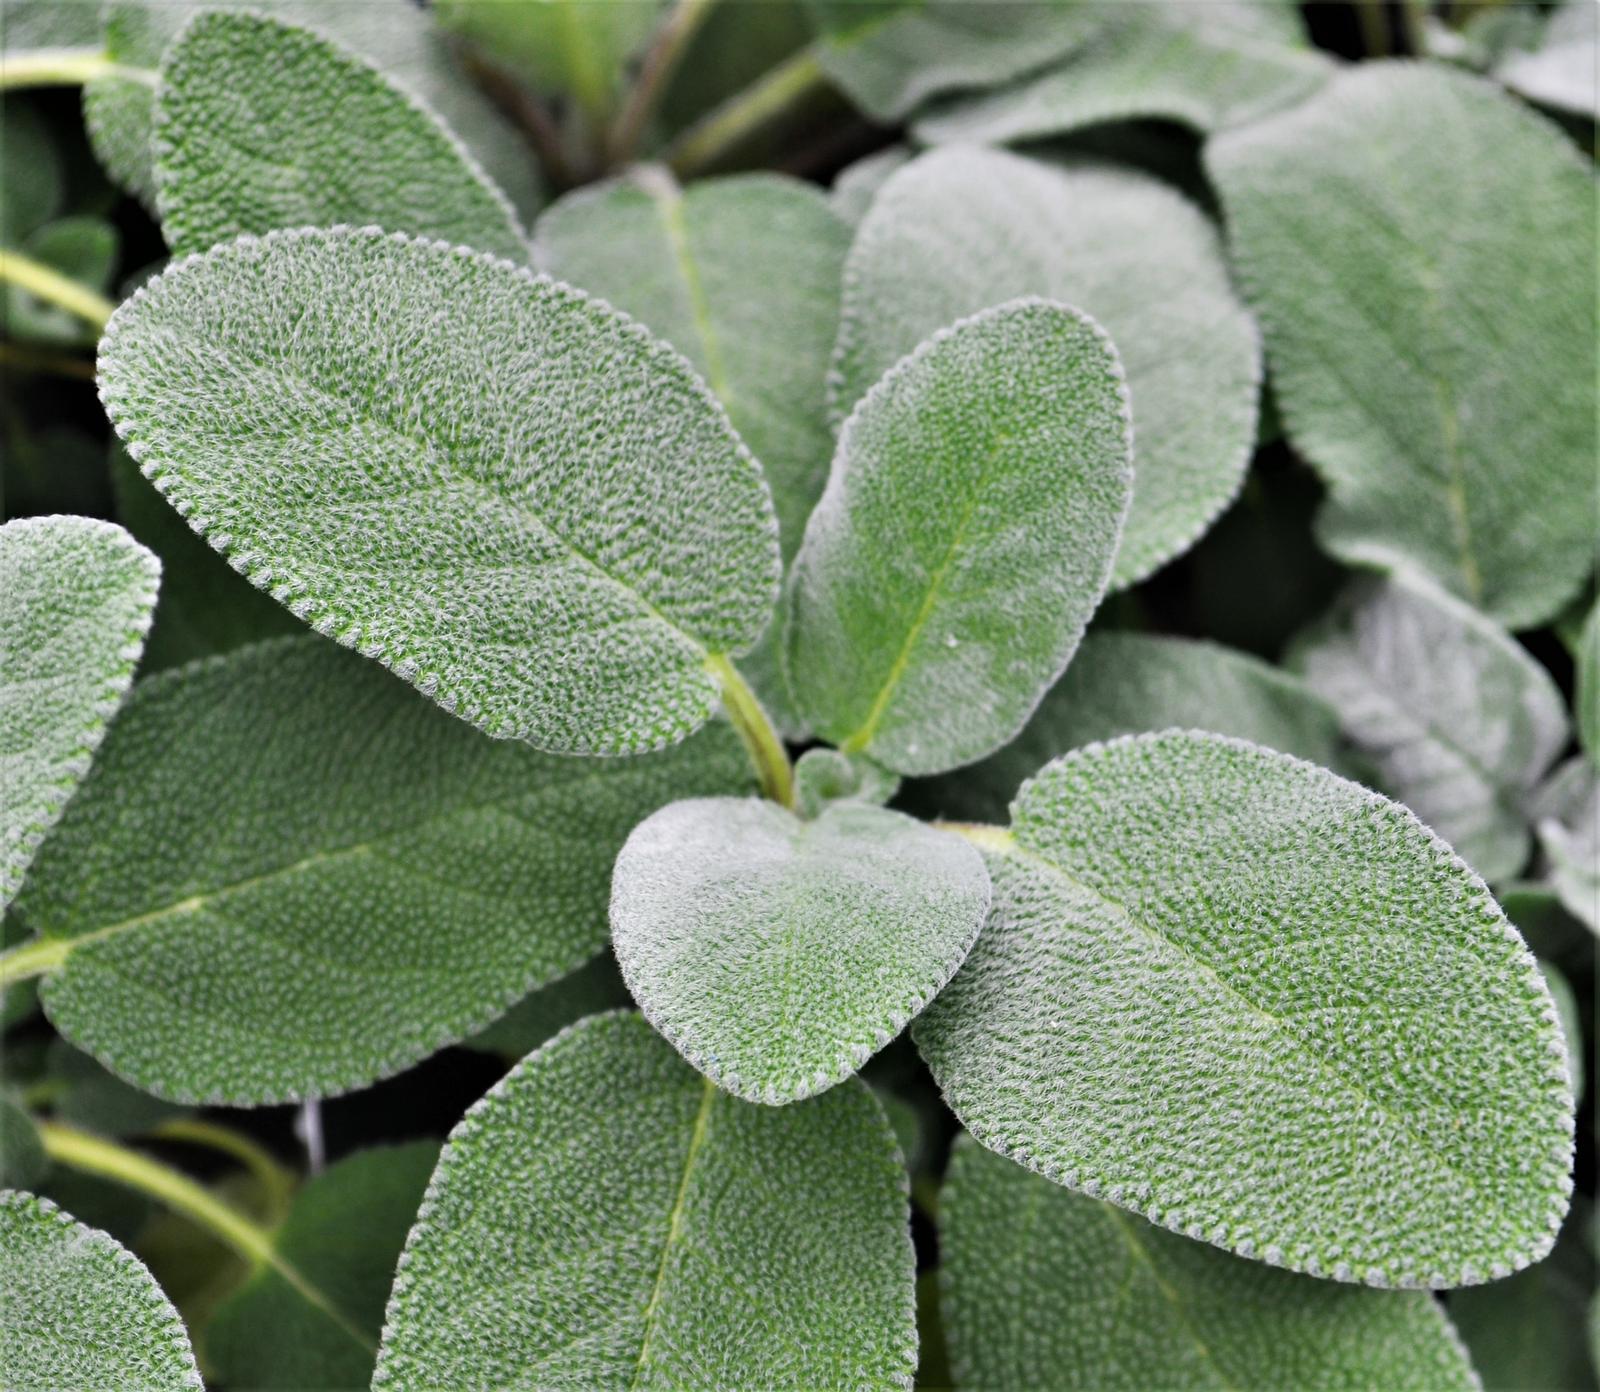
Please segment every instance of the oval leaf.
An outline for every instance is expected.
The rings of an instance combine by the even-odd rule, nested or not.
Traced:
[[[813,1095],[851,1075],[899,1032],[950,979],[972,946],[989,906],[987,875],[977,850],[898,813],[862,804],[834,804],[807,822],[771,802],[717,798],[673,803],[635,828],[617,859],[611,904],[613,942],[625,981],[647,1017],[692,1064],[727,1090],[751,1101],[778,1104]]]

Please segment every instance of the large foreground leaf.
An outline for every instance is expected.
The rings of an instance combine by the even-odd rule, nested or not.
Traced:
[[[101,395],[130,452],[190,523],[254,581],[323,631],[385,663],[448,709],[490,732],[563,753],[638,753],[673,743],[705,721],[719,699],[713,665],[757,640],[772,609],[779,562],[770,499],[760,473],[717,404],[680,356],[603,303],[485,255],[372,230],[286,232],[229,243],[173,267],[119,310],[100,346]]]
[[[1118,587],[1137,581],[1190,546],[1231,500],[1239,486],[1254,443],[1261,364],[1256,330],[1230,285],[1218,233],[1201,213],[1166,184],[1144,174],[1106,168],[1061,169],[1002,151],[967,148],[931,152],[894,174],[872,203],[849,256],[833,386],[835,412],[842,416],[894,363],[942,325],[1016,297],[1033,294],[1072,305],[1095,318],[1109,333],[1128,376],[1136,462],[1134,492],[1112,579]]]
[[[614,1387],[909,1388],[915,1360],[913,1273],[904,1172],[889,1125],[865,1086],[854,1080],[821,1097],[778,1109],[734,1100],[696,1073],[635,1013],[590,1017],[543,1046],[489,1093],[451,1134],[402,1257],[373,1387]]]
[[[1596,202],[1593,171],[1562,132],[1477,78],[1431,66],[1370,63],[1344,72],[1304,105],[1215,139],[1208,148],[1208,166],[1222,193],[1242,283],[1265,328],[1275,394],[1293,443],[1321,473],[1332,494],[1319,526],[1327,546],[1351,563],[1422,570],[1511,629],[1537,626],[1568,602],[1594,563],[1596,304],[1593,287]]]
[[[16,908],[44,942],[23,947],[47,968],[41,999],[60,1032],[132,1082],[169,1098],[252,1104],[348,1090],[400,1069],[484,1026],[528,990],[574,968],[604,946],[611,862],[634,823],[674,797],[746,790],[749,779],[738,739],[721,724],[667,754],[626,761],[563,760],[479,736],[357,656],[310,636],[257,645],[145,681],[130,698],[81,794],[47,844]]]
[[[1482,885],[1410,812],[1324,770],[1226,737],[1172,732],[1123,739],[1058,759],[1020,792],[1010,833],[986,833],[995,907],[972,955],[913,1031],[949,1103],[977,1140],[1053,1180],[1136,1211],[1173,1230],[1295,1271],[1388,1287],[1449,1286],[1495,1279],[1542,1257],[1552,1244],[1569,1196],[1574,1105],[1554,1006],[1531,955]]]

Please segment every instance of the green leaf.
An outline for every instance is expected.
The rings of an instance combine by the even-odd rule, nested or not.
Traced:
[[[1593,763],[1600,768],[1600,599],[1591,608],[1582,628],[1575,657],[1575,712],[1578,738]]]
[[[909,1388],[916,1354],[905,1176],[890,1127],[866,1086],[854,1080],[816,1099],[779,1109],[749,1105],[718,1091],[686,1065],[635,1013],[583,1020],[524,1061],[468,1113],[447,1144],[401,1258],[373,1387],[563,1386],[829,1388]]]
[[[1571,1187],[1573,1103],[1554,1007],[1533,958],[1478,879],[1404,808],[1302,761],[1221,736],[1171,732],[1122,739],[1055,760],[1018,795],[1011,831],[984,834],[995,897],[989,921],[962,971],[918,1023],[913,1034],[953,1110],[980,1142],[1059,1183],[1131,1209],[1174,1231],[1299,1272],[1384,1287],[1444,1287],[1497,1279],[1545,1255],[1560,1225]]]
[[[931,773],[972,761],[1010,740],[1066,665],[1109,579],[1132,481],[1127,392],[1118,356],[1098,324],[1074,310],[1037,300],[1018,300],[942,330],[897,364],[861,401],[842,428],[832,473],[792,569],[786,659],[790,683],[802,713],[816,730],[850,753],[862,752],[900,773]]]
[[[309,1301],[274,1266],[259,1266],[246,1284],[222,1303],[205,1329],[203,1346],[209,1364],[227,1385],[266,1389],[366,1389],[371,1381],[375,1351],[396,1264],[439,1153],[436,1141],[365,1149],[336,1163],[303,1186],[273,1240],[275,1249],[326,1301],[327,1308]]]
[[[55,824],[99,746],[107,724],[130,685],[156,601],[160,567],[155,557],[112,524],[76,516],[17,519],[0,528],[0,791],[0,908],[13,899],[45,833]]]
[[[58,1037],[51,1039],[46,1056],[46,1078],[50,1086],[50,1107],[54,1119],[107,1138],[146,1135],[164,1122],[186,1115],[186,1109],[145,1092],[118,1078],[90,1056]]]
[[[37,1126],[27,1112],[3,1094],[0,1094],[0,1189],[33,1187],[50,1166]]]
[[[914,157],[914,151],[907,145],[894,145],[864,157],[845,167],[835,178],[830,195],[830,203],[836,214],[853,228],[859,227],[877,194],[890,177]]]
[[[397,1071],[483,1027],[527,991],[576,967],[604,946],[611,862],[635,822],[673,797],[746,790],[751,780],[737,737],[723,725],[660,757],[602,762],[548,758],[518,743],[493,742],[448,717],[376,667],[326,642],[308,637],[261,644],[145,680],[131,696],[81,793],[43,850],[17,909],[43,941],[23,948],[44,964],[43,1007],[61,1033],[131,1082],[172,1100],[256,1104],[345,1091]]]
[[[140,1261],[107,1235],[77,1222],[48,1201],[23,1192],[0,1191],[0,1288],[5,1292],[5,1318],[0,1321],[0,1383],[9,1388],[135,1388],[148,1392],[202,1387],[182,1320]]]
[[[866,758],[842,753],[825,747],[814,747],[800,756],[794,767],[795,808],[803,818],[815,819],[828,804],[844,801],[881,806],[893,797],[899,786],[897,776]]]
[[[1513,52],[1496,65],[1493,76],[1524,98],[1554,109],[1600,121],[1600,78],[1596,77],[1600,59],[1600,15],[1588,0],[1567,0],[1550,15],[1532,52]]]
[[[1409,807],[1484,878],[1495,883],[1521,871],[1532,847],[1525,802],[1569,739],[1564,697],[1541,665],[1494,622],[1427,583],[1393,578],[1358,582],[1330,614],[1301,639],[1295,660],[1310,687],[1337,710],[1346,734],[1377,771],[1381,787]]]
[[[253,13],[214,12],[197,15],[166,52],[154,118],[155,180],[163,232],[175,256],[197,252],[242,233],[303,226],[374,225],[473,247],[521,262],[529,252],[512,206],[459,141],[428,108],[389,81],[379,69],[318,34]]]
[[[716,709],[719,666],[757,640],[771,612],[779,562],[770,500],[760,472],[712,397],[679,356],[604,303],[483,254],[368,229],[285,232],[226,244],[171,268],[118,310],[100,346],[101,393],[111,418],[146,474],[231,563],[317,628],[383,662],[454,713],[491,733],[562,753],[640,753],[682,740]]]
[[[1208,146],[1207,164],[1222,194],[1241,282],[1264,325],[1276,396],[1293,443],[1321,474],[1332,495],[1318,522],[1322,542],[1347,563],[1425,572],[1511,629],[1537,626],[1570,600],[1594,563],[1595,357],[1595,188],[1592,169],[1559,130],[1471,75],[1416,64],[1366,63],[1340,73],[1317,95],[1291,111],[1219,137]]]
[[[610,951],[604,951],[576,970],[530,993],[486,1029],[462,1042],[464,1047],[500,1055],[512,1061],[520,1060],[571,1024],[588,1015],[619,1008],[631,1007],[633,1003]]]
[[[1559,767],[1533,800],[1532,809],[1539,843],[1546,863],[1546,877],[1565,908],[1600,936],[1600,773],[1584,756],[1576,756]]]
[[[1479,1386],[1457,1336],[1433,1296],[1420,1292],[1379,1292],[1341,1286],[1245,1261],[1147,1223],[1112,1206],[1065,1190],[962,1137],[952,1155],[939,1209],[940,1271],[945,1332],[959,1386],[1018,1392],[1166,1388],[1296,1389],[1335,1388],[1475,1389]]]
[[[625,980],[650,1022],[698,1069],[733,1094],[753,1102],[781,1104],[821,1092],[853,1074],[935,996],[965,959],[984,921],[990,897],[982,857],[971,847],[895,811],[838,802],[807,822],[768,800],[716,798],[672,803],[634,828],[616,861],[610,910],[614,949]]]
[[[931,151],[893,176],[874,201],[850,252],[832,389],[840,416],[895,362],[941,325],[1022,295],[1039,295],[1074,306],[1098,320],[1112,338],[1127,375],[1133,418],[1135,492],[1112,579],[1118,589],[1144,577],[1192,545],[1235,496],[1253,448],[1261,369],[1257,331],[1230,286],[1218,233],[1201,213],[1162,181],[1129,170],[1091,167],[1057,168],[1002,151],[972,148]]]
[[[64,3],[60,0],[5,0],[0,7],[0,53],[15,54],[31,50],[54,48],[86,47],[95,43],[98,37],[98,10],[94,4]],[[14,167],[7,167],[8,192]]]

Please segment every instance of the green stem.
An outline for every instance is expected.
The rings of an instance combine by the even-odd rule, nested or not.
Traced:
[[[48,266],[12,251],[0,250],[0,282],[9,282],[41,299],[80,317],[97,330],[102,330],[117,307],[101,294],[61,274]]]
[[[721,654],[707,658],[706,666],[720,686],[725,710],[744,743],[758,775],[763,795],[787,808],[793,808],[794,802],[792,770],[786,748],[756,696],[735,667]]]
[[[151,1139],[200,1145],[227,1155],[236,1160],[256,1178],[266,1195],[270,1211],[280,1219],[290,1206],[296,1182],[293,1174],[254,1140],[234,1130],[199,1118],[181,1117],[163,1122],[147,1133]]]
[[[72,940],[59,938],[39,938],[0,953],[0,990],[23,980],[39,976],[61,965],[66,959],[72,947]]]
[[[645,58],[636,81],[608,139],[608,156],[613,165],[627,164],[635,157],[644,127],[656,109],[692,38],[698,31],[717,0],[679,0],[662,25]]]
[[[741,93],[707,115],[680,136],[667,153],[667,163],[680,178],[696,174],[715,163],[739,143],[824,85],[826,78],[817,56],[809,46],[774,68]]]
[[[1364,53],[1368,58],[1386,57],[1390,51],[1385,0],[1355,0]]]
[[[115,75],[154,86],[156,74],[146,69],[128,68],[118,64],[102,49],[90,47],[76,48],[46,48],[0,57],[0,90],[56,86],[81,86],[99,77]]]

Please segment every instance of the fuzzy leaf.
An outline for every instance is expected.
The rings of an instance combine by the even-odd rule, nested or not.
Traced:
[[[239,234],[302,226],[375,225],[473,247],[524,262],[529,250],[510,203],[434,113],[388,80],[379,69],[316,33],[252,13],[210,12],[195,17],[166,52],[155,112],[155,179],[163,232],[175,256],[200,251]]]
[[[863,756],[852,756],[821,745],[806,751],[796,762],[794,768],[795,807],[802,817],[814,820],[829,803],[844,801],[881,806],[893,797],[899,786],[899,778]]]
[[[1541,665],[1495,623],[1429,584],[1393,579],[1360,583],[1300,645],[1297,661],[1310,687],[1337,710],[1346,733],[1377,770],[1381,785],[1420,817],[1484,878],[1496,883],[1521,871],[1532,845],[1524,804],[1569,738],[1563,695]]]
[[[1357,1290],[1241,1260],[1064,1189],[961,1137],[950,1160],[939,1211],[942,1298],[945,1330],[958,1385],[1004,1392],[1176,1388],[1282,1389],[1380,1387],[1469,1392],[1479,1386],[1457,1337],[1432,1295]]]
[[[706,720],[719,700],[713,664],[757,640],[772,608],[779,559],[768,489],[723,412],[680,356],[602,302],[484,255],[375,229],[289,232],[231,242],[171,268],[118,310],[100,346],[101,395],[130,452],[190,523],[254,581],[320,629],[388,665],[450,710],[491,733],[562,753],[638,753],[675,743]]]
[[[731,1093],[751,1101],[778,1105],[821,1092],[853,1074],[937,994],[964,960],[984,921],[989,901],[987,878],[979,852],[900,813],[861,804],[834,804],[808,822],[769,801],[717,798],[673,803],[636,827],[616,860],[611,905],[613,943],[624,978],[646,1016],[693,1065]]]
[[[11,1389],[136,1388],[143,1392],[201,1388],[201,1381],[181,1318],[141,1262],[106,1234],[77,1222],[48,1201],[20,1191],[0,1191],[0,1385]]]
[[[864,1084],[853,1080],[821,1097],[784,1108],[753,1107],[721,1092],[687,1066],[635,1013],[583,1020],[525,1060],[470,1111],[450,1137],[402,1256],[373,1387],[614,1387],[909,1388],[915,1360],[913,1270],[904,1173],[889,1124]]]
[[[829,198],[835,213],[853,228],[858,228],[877,194],[890,177],[915,156],[910,146],[896,144],[864,157],[844,168],[835,178]]]
[[[1476,77],[1420,64],[1367,63],[1341,73],[1309,101],[1281,115],[1219,137],[1208,147],[1207,164],[1222,193],[1242,284],[1263,322],[1279,407],[1294,445],[1319,471],[1332,494],[1318,522],[1323,543],[1345,561],[1388,569],[1420,569],[1510,628],[1536,627],[1568,602],[1594,563],[1596,308],[1593,286],[1596,202],[1593,171],[1560,131]]]
[[[1191,546],[1238,490],[1253,447],[1262,362],[1255,327],[1230,286],[1218,233],[1201,213],[1163,182],[1126,169],[1054,167],[1002,151],[964,148],[929,152],[893,176],[872,204],[850,253],[833,383],[835,413],[846,412],[890,366],[941,325],[1018,296],[1034,294],[1072,305],[1095,318],[1112,338],[1127,374],[1133,419],[1135,486],[1112,583],[1119,588],[1140,579]]]
[[[862,399],[843,426],[827,488],[810,522],[791,576],[787,661],[790,683],[805,718],[832,742],[902,773],[934,773],[978,758],[1011,739],[1068,662],[1109,578],[1132,481],[1127,393],[1118,356],[1098,324],[1076,311],[1039,300],[1018,300],[944,329],[899,363]]]
[[[737,737],[721,724],[669,754],[624,762],[551,759],[520,744],[493,742],[446,716],[377,668],[331,644],[306,636],[261,644],[143,681],[128,702],[80,795],[44,849],[17,910],[60,954],[40,992],[46,1011],[61,1033],[135,1084],[174,1100],[256,1104],[349,1090],[401,1069],[484,1026],[528,990],[573,969],[603,947],[611,861],[639,818],[676,796],[743,791],[751,781]]]
[[[1494,76],[1522,96],[1541,105],[1583,116],[1592,121],[1600,119],[1600,11],[1588,0],[1565,0],[1545,22],[1537,47],[1530,52],[1512,52],[1494,68]]]
[[[156,601],[161,566],[153,555],[113,524],[79,517],[41,517],[15,520],[0,528],[0,908],[13,899],[46,831],[56,823],[104,736],[106,725],[130,685]]]
[[[1381,1286],[1454,1286],[1498,1278],[1545,1255],[1561,1222],[1571,1185],[1573,1102],[1553,1003],[1531,955],[1478,879],[1404,808],[1297,759],[1221,736],[1174,732],[1124,738],[1055,760],[1018,794],[1011,833],[987,832],[995,908],[963,970],[919,1021],[914,1036],[951,1106],[977,1140],[1060,1183],[1131,1209],[1175,1231],[1300,1272]]]

